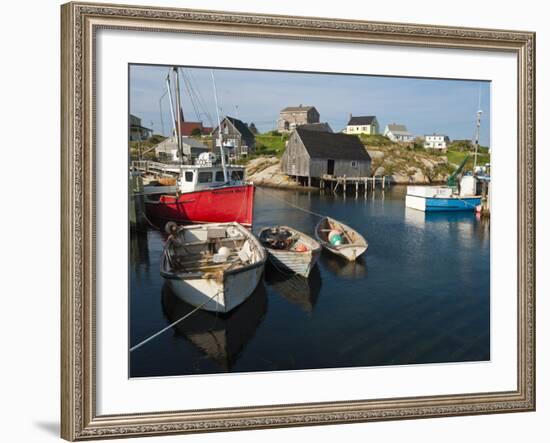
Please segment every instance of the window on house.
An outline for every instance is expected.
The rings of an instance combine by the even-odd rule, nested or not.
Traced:
[[[212,172],[211,172],[202,171],[198,173],[198,182],[201,183],[208,183],[212,182]]]
[[[185,181],[188,182],[192,182],[193,180],[193,172],[191,171],[186,171],[185,174]]]
[[[351,161],[351,167],[356,168],[357,166],[357,161]]]

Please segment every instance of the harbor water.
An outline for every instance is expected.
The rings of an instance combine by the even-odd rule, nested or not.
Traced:
[[[473,212],[429,213],[405,208],[405,186],[395,186],[389,189],[344,197],[330,193],[258,189],[255,196],[254,232],[268,225],[285,224],[312,235],[319,218],[315,215],[295,208],[287,203],[340,220],[360,232],[370,244],[367,252],[356,262],[347,262],[324,251],[308,280],[294,275],[267,265],[262,281],[254,293],[244,304],[225,316],[200,310],[149,342],[130,353],[130,377],[140,377],[239,372],[311,369],[483,361],[490,358],[490,221],[478,218]],[[195,309],[177,298],[165,284],[159,273],[159,263],[166,235],[151,228],[130,233],[130,280],[129,338],[131,348]]]

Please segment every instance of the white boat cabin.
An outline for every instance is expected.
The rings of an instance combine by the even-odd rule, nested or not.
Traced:
[[[176,185],[180,193],[190,192],[228,185],[238,185],[243,184],[245,168],[241,166],[226,166],[228,182],[225,181],[223,169],[221,166],[213,165],[209,166],[189,165],[182,165],[180,174],[177,180]]]

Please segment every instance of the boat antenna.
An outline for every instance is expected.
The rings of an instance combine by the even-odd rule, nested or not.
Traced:
[[[178,69],[177,67],[172,67],[175,75],[175,82],[176,96],[177,118],[177,132],[176,130],[178,153],[180,158],[180,162],[183,163],[184,156],[183,155],[183,150],[181,136],[181,121],[182,113],[180,97],[180,89]]]
[[[214,95],[216,111],[218,123],[218,140],[220,147],[221,158],[223,174],[224,174],[224,181],[228,183],[228,176],[226,167],[225,162],[225,157],[223,145],[223,140],[221,124],[218,102],[216,86],[214,75],[214,71],[211,69],[211,76],[212,78]]]

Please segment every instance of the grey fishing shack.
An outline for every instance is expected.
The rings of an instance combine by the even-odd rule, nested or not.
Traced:
[[[371,158],[366,149],[357,136],[308,129],[304,127],[299,127],[294,130],[289,139],[281,160],[281,168],[283,173],[297,178],[302,177],[307,177],[309,182],[312,178],[320,179],[324,177],[352,177],[357,178],[370,176]]]

